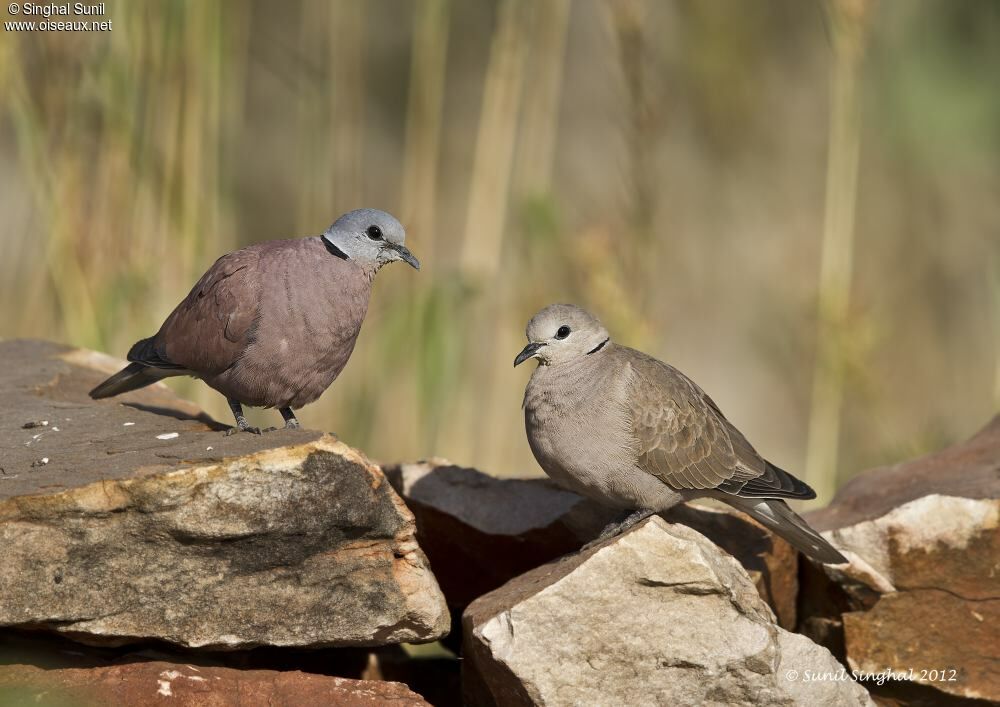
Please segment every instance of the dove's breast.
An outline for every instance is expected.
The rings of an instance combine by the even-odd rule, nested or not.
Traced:
[[[529,444],[536,459],[547,475],[562,486],[607,505],[624,509],[650,508],[661,511],[682,500],[681,495],[636,466],[637,446],[631,428],[628,399],[632,370],[628,365],[616,367],[597,357],[559,366],[538,366],[526,390],[524,405],[525,424]]]
[[[271,277],[261,293],[257,316],[250,341],[238,362],[223,374],[208,382],[228,396],[254,406],[299,408],[317,399],[339,375],[351,356],[367,310],[371,286],[371,279],[355,264],[331,255],[317,239],[303,239],[297,246],[273,254],[269,267]]]

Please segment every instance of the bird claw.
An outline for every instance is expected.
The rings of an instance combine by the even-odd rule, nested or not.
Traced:
[[[277,431],[278,428],[274,427],[275,426],[271,426],[266,428],[265,427],[262,431],[263,433],[267,433]]]
[[[233,427],[230,428],[225,431],[224,436],[231,436],[243,432],[259,435],[263,433],[259,427],[246,426],[241,428]]]
[[[284,426],[284,429],[301,429],[300,423],[296,420],[292,419],[287,421]]]
[[[598,545],[611,538],[617,537],[623,533],[647,518],[654,515],[654,511],[641,509],[631,512],[625,512],[622,518],[608,523],[602,531],[599,536],[582,547],[580,551],[586,551]]]

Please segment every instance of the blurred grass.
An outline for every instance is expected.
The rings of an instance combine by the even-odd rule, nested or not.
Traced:
[[[437,454],[499,474],[538,473],[524,438],[519,408],[527,370],[509,368],[530,314],[551,301],[575,301],[598,312],[618,339],[669,360],[700,382],[762,452],[784,467],[804,473],[807,439],[813,440],[809,476],[824,495],[857,469],[926,451],[966,436],[1000,408],[1000,90],[1000,6],[988,0],[873,3],[865,19],[866,60],[850,59],[822,2],[552,0],[311,2],[154,0],[109,4],[111,34],[4,33],[0,45],[0,336],[39,336],[123,354],[134,340],[151,333],[215,257],[247,242],[318,233],[342,211],[366,204],[399,214],[424,268],[419,274],[395,266],[380,276],[362,338],[342,379],[300,417],[308,425],[336,431],[377,458],[392,460]],[[195,381],[170,383],[228,421],[222,397]],[[845,57],[851,60],[849,92],[837,88]]]
[[[835,490],[843,400],[848,369],[863,363],[866,357],[865,338],[859,335],[865,323],[850,308],[855,252],[855,217],[859,176],[861,124],[859,90],[869,23],[875,0],[825,0],[832,51],[830,82],[830,109],[825,205],[820,257],[816,348],[804,480],[813,486],[819,498],[829,498]]]

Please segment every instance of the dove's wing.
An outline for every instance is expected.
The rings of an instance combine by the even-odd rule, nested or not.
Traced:
[[[634,350],[618,347],[625,352],[633,372],[627,403],[631,419],[631,426],[638,455],[637,465],[676,490],[716,490],[743,497],[784,498],[812,498],[816,495],[807,485],[763,459],[746,439],[725,417],[711,398],[692,381],[675,368]]]
[[[170,315],[154,337],[137,343],[129,353],[128,359],[159,368],[180,368],[196,374],[212,375],[220,373],[234,364],[243,353],[252,336],[259,300],[257,271],[259,264],[259,253],[254,249],[243,249],[223,256],[217,260]]]

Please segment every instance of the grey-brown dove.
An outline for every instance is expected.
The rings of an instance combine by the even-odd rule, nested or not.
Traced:
[[[703,496],[721,500],[747,513],[813,559],[829,564],[848,561],[781,499],[812,499],[816,493],[807,485],[761,457],[706,393],[680,371],[639,351],[613,343],[600,320],[577,306],[556,303],[540,311],[530,320],[526,331],[529,342],[515,360],[515,367],[531,357],[540,361],[526,388],[523,406],[528,442],[538,463],[554,481],[603,504],[632,511],[622,522],[609,524],[599,539],[619,533],[643,519],[684,501]]]
[[[260,433],[258,428],[248,426],[241,405],[279,408],[287,427],[299,427],[293,410],[316,400],[340,374],[352,352],[367,310],[373,279],[383,265],[400,259],[419,270],[419,262],[404,245],[405,231],[392,215],[375,209],[358,209],[339,217],[322,236],[262,242],[220,257],[164,322],[157,334],[134,344],[126,357],[133,363],[89,392],[93,399],[105,398],[140,388],[166,377],[184,375],[198,377],[227,398],[240,430]]]

